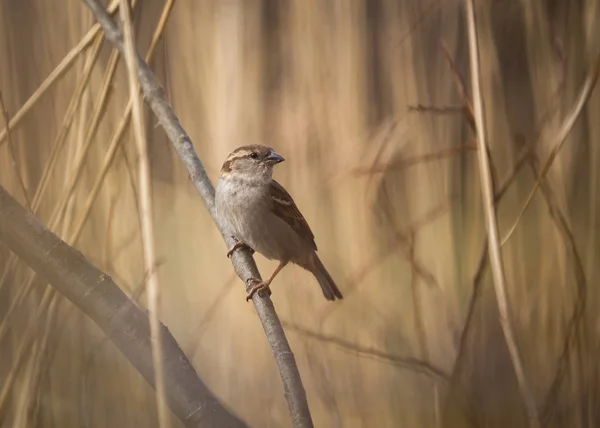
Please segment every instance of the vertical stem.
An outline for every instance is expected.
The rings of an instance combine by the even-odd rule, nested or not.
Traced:
[[[500,317],[500,321],[517,379],[522,397],[525,403],[532,427],[540,427],[536,403],[525,376],[523,365],[512,326],[510,310],[507,293],[505,273],[501,254],[498,227],[496,214],[492,179],[487,148],[487,133],[481,83],[479,51],[475,12],[474,0],[466,0],[466,14],[468,33],[474,113],[477,133],[478,155],[482,196],[488,237],[489,253],[494,285]]]
[[[135,139],[139,154],[139,202],[141,221],[144,264],[146,273],[146,287],[148,303],[156,396],[159,426],[165,428],[170,427],[170,416],[166,405],[165,394],[164,375],[160,329],[160,322],[158,317],[159,303],[159,289],[158,278],[155,266],[155,243],[153,225],[150,165],[147,150],[147,142],[144,130],[144,122],[142,106],[139,93],[138,66],[128,0],[121,0],[119,10],[123,24],[124,54],[127,66],[129,87],[132,106],[132,122]]]

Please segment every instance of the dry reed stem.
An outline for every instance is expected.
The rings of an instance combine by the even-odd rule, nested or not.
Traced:
[[[472,284],[472,290],[465,320],[460,336],[457,354],[453,368],[450,383],[450,389],[454,388],[460,374],[463,358],[466,351],[467,336],[472,322],[476,304],[479,298],[482,284],[483,274],[487,265],[488,257],[488,241],[485,237],[483,244],[479,262]],[[528,162],[533,169],[536,161],[534,150],[544,125],[556,114],[558,103],[553,103],[546,110],[536,127],[534,134],[522,148],[515,162],[496,191],[494,200],[496,204],[500,203],[507,190],[514,181],[521,168]],[[581,296],[585,296],[585,280],[580,257],[577,251],[572,233],[566,224],[566,219],[560,208],[552,199],[552,195],[550,187],[542,186],[543,193],[551,210],[552,216],[568,248],[571,248],[579,292],[578,302],[582,301]],[[561,367],[565,368],[565,364],[560,365],[547,398],[544,408],[549,409],[548,401],[551,402],[552,391],[557,389],[556,385],[561,377]],[[573,336],[568,333],[560,363],[566,362],[569,346],[569,338]],[[557,101],[563,87],[559,87],[555,93]],[[468,108],[464,108],[464,115],[471,114]],[[572,319],[577,319],[577,310],[575,310]],[[474,118],[467,118],[469,123],[474,123]],[[452,58],[448,52],[447,57]],[[556,215],[552,212],[556,209]],[[536,171],[534,176],[538,176]]]
[[[501,325],[518,382],[521,394],[528,412],[531,427],[540,427],[539,417],[536,403],[525,376],[523,365],[513,329],[507,292],[506,281],[500,246],[498,227],[495,208],[492,175],[489,160],[484,104],[481,82],[479,51],[479,44],[476,21],[474,0],[466,0],[466,15],[468,35],[472,90],[474,102],[473,108],[479,147],[478,153],[481,187],[488,237],[488,245],[493,279],[497,300]]]
[[[437,382],[447,383],[449,376],[441,369],[436,367],[425,361],[410,357],[404,357],[396,355],[370,347],[355,344],[337,337],[316,332],[300,326],[292,322],[282,321],[283,325],[290,330],[310,338],[326,343],[335,345],[343,350],[348,351],[386,363],[407,369],[411,371],[425,375]]]
[[[157,271],[153,267],[156,257],[152,204],[151,172],[146,140],[143,107],[140,100],[136,52],[133,29],[127,0],[121,0],[119,9],[121,18],[124,44],[124,55],[127,67],[127,72],[132,108],[132,121],[135,140],[138,152],[138,163],[139,203],[144,264],[148,273],[146,280],[147,301],[150,323],[150,331],[154,370],[155,389],[158,417],[158,423],[161,428],[170,428],[170,415],[166,405],[162,346],[160,332],[159,310],[160,306],[160,291]]]
[[[101,26],[95,23],[92,27],[81,40],[63,59],[59,64],[42,83],[11,119],[9,126],[10,129],[14,129],[28,112],[62,74],[71,66],[73,62],[87,47],[101,30]],[[117,8],[119,0],[112,0],[107,10],[111,14],[115,12]],[[0,148],[7,137],[7,127],[0,132]]]
[[[96,40],[94,50],[84,68],[83,74],[76,91],[72,97],[60,130],[53,146],[49,160],[45,167],[39,184],[34,195],[32,203],[32,212],[36,212],[41,202],[41,199],[49,182],[49,178],[56,165],[58,152],[66,140],[66,133],[70,127],[70,123],[75,113],[81,97],[87,84],[92,69],[91,65],[95,62],[103,38],[100,34]],[[57,209],[53,213],[49,222],[55,228],[54,221],[58,222],[62,216],[62,212],[66,207],[84,165],[85,156],[90,145],[91,139],[86,136],[86,140],[83,144],[80,157],[77,163],[76,170],[69,185],[67,186],[69,190],[60,201]],[[100,100],[98,104],[102,105],[107,94],[108,90],[108,86],[114,74],[116,67],[116,63],[109,62],[109,67],[104,79],[103,89],[101,91]],[[7,264],[0,278],[0,290],[2,290],[6,279],[11,271],[12,272],[18,260],[14,254],[11,254],[8,259]]]
[[[557,156],[564,145],[572,129],[588,101],[594,89],[600,74],[600,56],[598,56],[593,65],[589,71],[578,98],[572,110],[567,116],[557,134],[551,151],[532,189],[531,190],[525,203],[514,222],[502,241],[503,246],[511,236],[516,228],[522,216],[528,207]]]
[[[92,48],[91,53],[86,60],[82,74],[77,84],[75,91],[72,96],[51,150],[51,152],[35,192],[33,199],[33,212],[37,211],[49,183],[49,179],[56,166],[58,156],[66,141],[74,117],[90,78],[93,67],[99,55],[104,38],[103,34],[98,34],[95,39]]]
[[[190,138],[181,125],[166,97],[161,84],[145,62],[138,57],[139,79],[146,101],[150,106],[189,173],[189,176],[203,200],[216,225],[220,225],[214,209],[214,188],[203,166],[194,149]],[[312,427],[313,424],[305,392],[295,359],[273,305],[271,299],[264,295],[255,294],[252,299],[279,368],[286,398],[294,427]],[[104,29],[107,38],[113,42],[119,49],[123,50],[122,31],[97,0],[84,0]],[[253,284],[248,280],[253,277],[260,278],[260,274],[249,251],[237,251],[232,257],[232,263],[235,271],[244,282],[248,291]],[[233,238],[220,232],[228,248],[234,244]]]
[[[130,101],[125,109],[122,119],[111,139],[102,166],[83,206],[82,211],[78,217],[74,228],[67,241],[72,245],[76,245],[82,231],[108,172],[114,160],[117,150],[121,145],[122,138],[130,118],[132,106]],[[36,273],[32,271],[25,286],[21,288],[6,313],[0,326],[0,344],[4,338],[11,318],[24,299],[33,288]],[[157,44],[164,31],[166,21],[172,9],[173,2],[168,2],[163,11],[157,27],[154,32],[151,45],[147,54],[147,59],[150,60],[155,52]],[[98,104],[102,105],[104,97],[114,74],[120,52],[115,48],[111,54],[99,96],[100,100]],[[50,221],[51,229],[55,228],[62,216],[60,213],[60,217],[53,217]],[[44,308],[40,305],[35,316],[39,317]],[[56,297],[55,293],[51,292],[52,303]],[[18,358],[16,364],[22,364]],[[65,211],[57,210],[56,213]],[[24,334],[29,334],[29,330]]]
[[[129,121],[130,116],[128,114],[124,116],[111,140],[109,148],[105,156],[102,167],[84,204],[83,209],[76,222],[73,231],[67,241],[71,245],[75,246],[80,236],[84,226],[90,214],[94,203],[112,163],[118,147],[122,139],[123,134]],[[36,272],[32,271],[25,286],[21,288],[9,307],[0,325],[0,344],[4,339],[4,337],[8,330],[8,326],[13,315],[24,299],[33,288]],[[44,308],[41,304],[37,309],[35,317],[39,317]],[[60,219],[55,219],[51,224],[51,229],[55,228]],[[51,296],[53,303],[56,296],[53,290],[48,286],[51,291]],[[131,104],[130,102],[126,111],[130,111]],[[25,334],[29,333],[31,326],[27,329]],[[16,364],[20,364],[20,360],[17,357]]]
[[[20,288],[18,294],[12,301],[0,325],[0,344],[5,335],[12,316],[25,298],[33,288],[36,273],[31,271],[26,282],[25,286]],[[84,212],[79,217],[76,226],[75,231],[68,241],[74,245],[77,240],[85,222],[91,210],[91,206],[99,190],[99,183],[102,183],[110,164],[105,160],[101,172],[93,187],[94,192],[91,192],[86,201]],[[75,167],[75,173],[71,178],[68,185],[69,191],[62,198],[50,219],[48,224],[51,229],[56,229],[63,216],[64,210],[71,194],[78,181],[78,175],[81,171],[83,166],[83,155]],[[99,98],[100,98],[99,104],[103,104],[103,100],[106,94],[116,68],[118,56],[118,52],[115,48],[108,64]],[[0,289],[1,289],[8,274],[14,267],[19,258],[13,253],[9,259],[0,282]],[[111,147],[117,143],[120,137],[119,131],[111,141]],[[127,122],[124,119],[119,127],[121,135]],[[86,151],[89,145],[82,149]]]
[[[86,61],[83,72],[76,89],[70,101],[62,123],[52,148],[49,158],[35,192],[33,198],[31,205],[31,211],[36,213],[41,202],[41,198],[44,194],[49,181],[49,177],[54,170],[60,150],[65,143],[67,134],[79,103],[89,80],[93,66],[97,58],[103,39],[103,34],[95,34],[94,44],[91,54]],[[10,272],[12,272],[18,260],[16,256],[11,253],[0,278],[0,290],[2,290],[4,283]],[[7,129],[12,129],[12,124]]]
[[[48,223],[50,229],[55,229],[63,217],[65,210],[79,180],[79,176],[82,171],[85,164],[85,156],[90,146],[92,140],[93,134],[90,130],[96,130],[97,121],[98,121],[108,93],[108,89],[112,80],[116,66],[116,61],[119,55],[113,55],[107,69],[102,88],[100,92],[98,105],[96,111],[92,120],[92,124],[88,132],[79,157],[74,168],[75,170],[71,176],[67,186],[67,191],[60,200]],[[36,274],[33,270],[29,276],[26,285],[19,290],[19,293],[13,301],[0,325],[0,343],[6,332],[8,322],[18,306],[20,305],[25,297],[32,289]],[[0,280],[0,290],[1,290],[10,269],[14,268],[18,259],[14,253],[9,258],[5,271]],[[34,205],[36,203],[34,198]]]
[[[4,121],[6,132],[7,147],[19,186],[24,198],[25,205],[31,212],[31,205],[27,189],[18,163],[15,154],[13,145],[11,140],[10,131],[10,119],[9,114],[5,106],[2,95],[2,93],[0,90],[0,113],[2,116]]]

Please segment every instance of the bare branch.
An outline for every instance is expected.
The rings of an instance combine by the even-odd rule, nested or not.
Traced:
[[[23,208],[0,186],[0,239],[14,252],[48,281],[63,295],[76,305],[97,324],[151,385],[154,381],[150,343],[150,333],[147,313],[130,300],[110,277],[92,265],[76,250],[69,246],[49,230],[37,219]],[[202,382],[166,327],[161,325],[161,332],[165,353],[166,390],[170,408],[189,427],[244,426],[242,422],[225,409]]]
[[[507,292],[506,280],[500,247],[498,227],[494,198],[494,191],[487,147],[487,133],[483,98],[481,84],[479,49],[474,0],[466,0],[466,10],[470,57],[472,90],[474,99],[473,109],[478,139],[478,155],[483,205],[486,219],[486,224],[490,261],[500,317],[500,321],[522,395],[529,415],[531,427],[539,427],[539,417],[536,403],[525,376],[523,365],[513,329]]]
[[[181,125],[166,97],[161,84],[145,62],[137,54],[140,84],[146,101],[154,112],[159,122],[188,171],[189,175],[218,227],[219,222],[214,209],[214,188],[203,166],[194,149],[190,138]],[[306,395],[294,357],[270,298],[263,293],[256,295],[252,299],[277,362],[284,387],[284,394],[288,404],[294,427],[312,427],[313,425]],[[123,52],[123,37],[120,29],[101,4],[96,0],[84,0],[104,29],[106,37]],[[252,285],[251,277],[261,278],[250,251],[236,251],[232,257],[233,267],[237,274],[244,282],[248,292]],[[233,238],[220,231],[228,248],[234,245]]]
[[[154,381],[151,352],[148,314],[127,297],[108,275],[98,269],[85,259],[82,254],[68,245],[50,231],[32,214],[20,205],[0,186],[0,240],[49,282],[64,296],[77,306],[96,323],[151,385]],[[167,397],[170,408],[188,427],[240,427],[245,425],[238,418],[226,410],[201,380],[167,328],[161,324],[161,332],[164,349],[165,376]]]

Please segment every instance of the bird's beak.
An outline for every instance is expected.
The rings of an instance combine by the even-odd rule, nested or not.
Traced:
[[[271,152],[265,159],[266,163],[270,165],[274,165],[284,161],[285,159],[280,155],[273,151],[271,151]]]

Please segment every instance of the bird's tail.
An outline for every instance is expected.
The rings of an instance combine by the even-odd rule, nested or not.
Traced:
[[[309,264],[303,267],[310,271],[317,279],[324,295],[327,300],[343,299],[343,296],[330,275],[316,253],[313,253]]]

